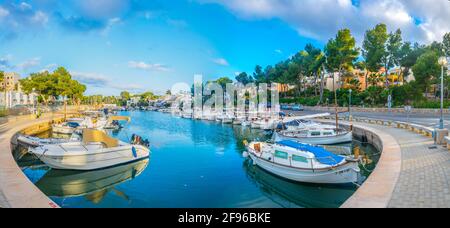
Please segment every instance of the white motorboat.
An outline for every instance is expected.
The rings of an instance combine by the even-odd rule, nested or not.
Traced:
[[[62,134],[67,134],[69,135],[74,133],[76,129],[80,127],[81,125],[80,123],[76,122],[67,122],[60,124],[56,124],[52,125],[52,131],[53,133]]]
[[[44,139],[36,137],[24,135],[19,135],[17,138],[17,142],[21,144],[26,146],[37,147],[43,145],[62,144],[60,143],[74,142],[81,141],[81,136],[75,132],[74,132],[70,138],[52,138]]]
[[[212,112],[203,112],[202,115],[201,119],[204,120],[211,121],[215,121],[216,119],[217,114]]]
[[[185,112],[181,114],[181,117],[185,119],[192,119],[193,115],[192,112]]]
[[[345,143],[352,142],[353,138],[353,132],[342,129],[319,127],[321,128],[309,128],[301,130],[295,131],[291,131],[287,130],[273,133],[275,134],[273,138],[276,143],[278,141],[289,140],[295,141],[306,144],[319,145],[329,145]]]
[[[316,147],[287,140],[272,144],[260,142],[254,142],[247,145],[248,153],[254,164],[269,172],[281,177],[298,182],[320,184],[337,184],[354,183],[358,181],[358,175],[360,171],[358,164],[358,160],[353,157],[346,157],[334,154],[320,147]]]
[[[29,152],[37,156],[42,161],[50,167],[54,169],[71,170],[93,170],[105,168],[128,163],[143,159],[149,157],[150,149],[139,142],[143,140],[132,140],[137,142],[132,144],[119,141],[107,135],[102,131],[89,129],[83,129],[82,136],[82,141],[76,142],[70,142],[58,144],[44,145],[34,148],[29,148]]]
[[[268,131],[273,130],[277,127],[280,122],[280,120],[276,118],[266,118],[262,119],[256,120],[251,123],[251,127],[255,129],[259,129],[266,130]]]
[[[276,141],[290,140],[295,141],[306,144],[319,145],[327,145],[340,144],[345,143],[352,142],[352,132],[344,129],[337,129],[336,126],[326,125],[309,120],[309,119],[327,116],[331,114],[327,113],[324,113],[322,114],[318,114],[306,116],[292,117],[288,117],[283,119],[282,124],[282,130],[274,133],[273,140]]]
[[[220,115],[219,114],[216,118],[216,121],[219,122],[223,123],[224,124],[232,124],[234,119],[234,117],[225,113]]]
[[[111,129],[115,130],[119,129],[123,127],[120,123],[120,121],[124,121],[129,122],[131,121],[131,118],[127,116],[110,116],[107,120],[106,122],[100,121],[103,123],[99,123],[97,128],[100,129]],[[102,125],[104,126],[101,126]]]
[[[242,116],[241,116],[234,118],[234,119],[232,123],[234,125],[242,125],[246,120],[246,118]]]
[[[250,127],[251,126],[251,122],[249,121],[243,121],[241,124],[242,127]]]
[[[326,125],[309,120],[299,119],[288,123],[284,125],[285,129],[289,131],[297,131],[306,129],[311,128],[317,128],[315,129],[322,128],[335,128],[335,126],[330,125]]]

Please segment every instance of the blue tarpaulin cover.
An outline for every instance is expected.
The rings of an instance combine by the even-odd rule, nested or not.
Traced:
[[[277,144],[297,149],[302,151],[306,151],[312,153],[315,157],[317,161],[323,164],[333,166],[337,165],[342,162],[345,158],[328,151],[321,147],[317,147],[305,144],[302,144],[294,141],[288,140],[283,140],[285,141],[281,141],[277,142]]]
[[[75,122],[68,122],[67,125],[72,128],[76,128],[80,126],[80,124]]]

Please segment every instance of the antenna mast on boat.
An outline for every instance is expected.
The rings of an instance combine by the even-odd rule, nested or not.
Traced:
[[[339,128],[339,125],[338,120],[339,122],[338,114],[338,110],[337,93],[337,88],[335,88],[335,75],[333,75],[333,85],[335,100],[335,114],[336,126],[336,130],[340,129]]]

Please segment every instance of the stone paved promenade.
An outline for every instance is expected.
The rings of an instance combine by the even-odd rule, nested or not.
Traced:
[[[450,155],[449,151],[441,146],[435,146],[432,139],[402,129],[388,128],[383,128],[386,132],[394,136],[400,145],[402,153],[402,166],[400,176],[389,204],[390,208],[404,208],[417,207],[421,208],[426,207],[439,208],[450,207]]]
[[[48,121],[57,117],[62,117],[62,115],[46,114],[40,119],[32,119],[27,117],[23,118],[21,117],[16,120],[11,120],[8,122],[0,124],[0,208],[18,207],[25,208],[53,208],[58,206],[44,195],[40,191],[37,187],[32,184],[22,172],[15,162],[11,153],[10,142],[11,137],[18,131],[28,126],[42,122]]]
[[[391,135],[401,147],[401,169],[399,177],[388,205],[389,208],[446,208],[450,207],[450,153],[448,149],[441,146],[435,146],[433,139],[404,129],[390,127],[371,124],[358,124],[364,125]]]

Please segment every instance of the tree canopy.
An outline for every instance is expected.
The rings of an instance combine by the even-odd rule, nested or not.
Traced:
[[[365,60],[365,66],[369,71],[373,72],[377,72],[382,66],[382,60],[385,53],[385,44],[388,39],[387,29],[385,24],[378,24],[372,29],[367,31],[363,43],[362,55]]]
[[[442,45],[444,52],[444,54],[448,57],[450,57],[450,32],[449,32],[445,34],[443,40]]]
[[[330,39],[325,48],[325,55],[327,59],[327,68],[332,72],[337,72],[342,73],[343,70],[350,70],[353,66],[354,62],[358,59],[359,55],[359,50],[356,46],[356,42],[355,38],[351,35],[351,31],[348,29],[338,30],[338,33],[334,39]]]
[[[416,63],[412,68],[417,84],[417,88],[421,90],[422,92],[426,92],[428,88],[432,83],[432,80],[440,76],[441,68],[438,63],[439,56],[437,52],[432,50],[428,50],[418,58]]]
[[[83,96],[83,94],[86,90],[86,86],[73,79],[69,72],[63,67],[60,67],[51,73],[47,71],[38,73],[33,73],[27,78],[20,80],[20,83],[23,91],[28,94],[35,92],[41,96],[45,103],[48,103],[49,99],[53,98],[54,100],[60,96],[64,96],[70,99],[74,102],[80,102]]]

